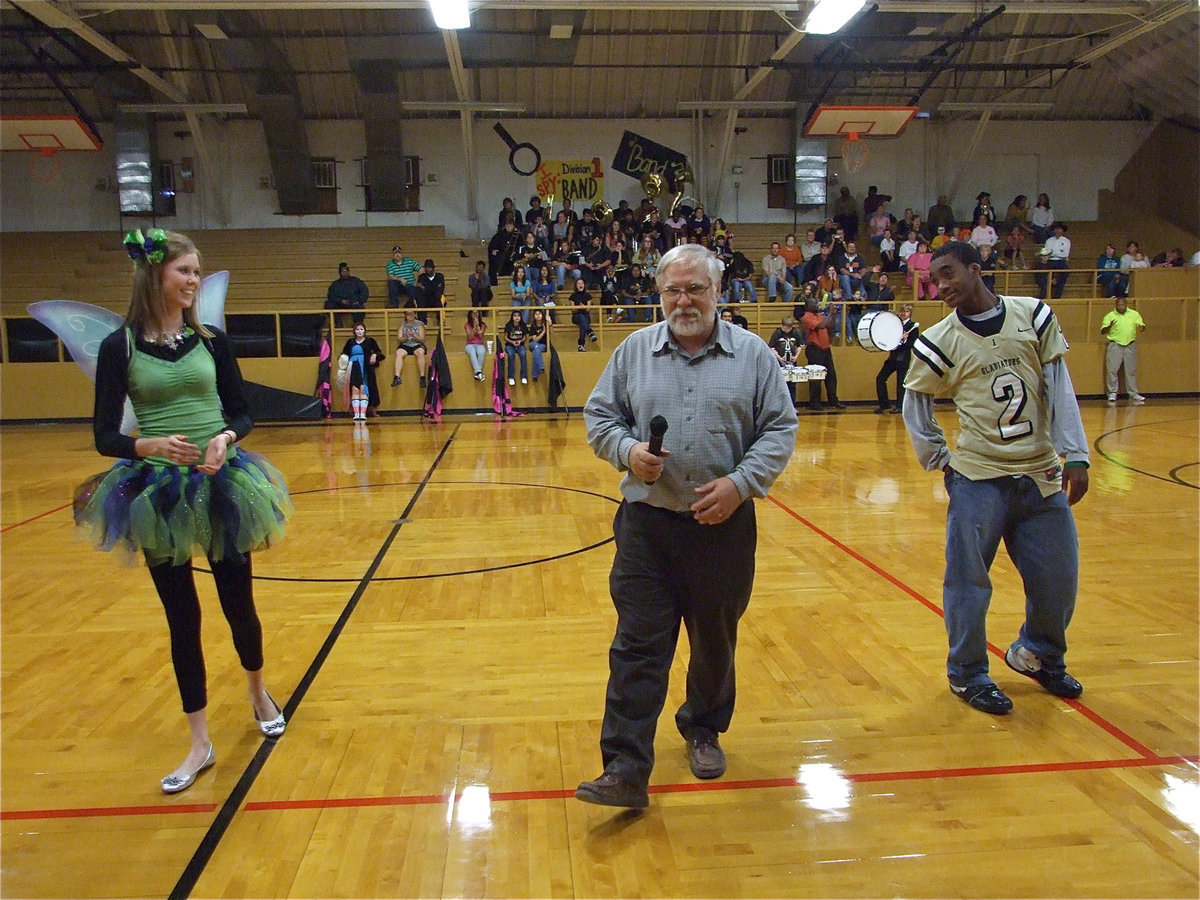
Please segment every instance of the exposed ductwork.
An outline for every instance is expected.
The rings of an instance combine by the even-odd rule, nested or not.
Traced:
[[[252,70],[255,74],[247,80],[254,90],[247,100],[248,113],[261,121],[281,213],[289,215],[311,214],[318,212],[318,196],[302,108],[293,73],[283,54],[271,38],[262,36],[262,30],[250,12],[232,11],[218,16],[219,25],[230,39],[212,42],[213,50],[229,65]]]

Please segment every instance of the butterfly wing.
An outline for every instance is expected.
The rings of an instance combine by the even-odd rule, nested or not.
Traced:
[[[199,321],[206,325],[212,325],[223,331],[226,331],[225,318],[225,304],[230,275],[226,269],[209,275],[203,279],[197,301],[197,313]]]
[[[31,303],[26,309],[32,317],[53,331],[64,344],[73,359],[90,381],[95,382],[98,353],[101,342],[113,332],[122,326],[123,317],[112,311],[95,305],[65,300],[49,300]],[[128,434],[137,429],[137,422],[130,402],[127,397],[121,428],[122,433]]]

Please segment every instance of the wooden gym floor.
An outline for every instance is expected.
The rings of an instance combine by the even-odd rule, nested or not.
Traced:
[[[1085,404],[1084,418],[1094,450],[1090,493],[1076,510],[1082,545],[1081,587],[1068,662],[1087,689],[1079,702],[1052,698],[993,658],[993,674],[1017,705],[1004,719],[973,712],[946,691],[940,602],[945,504],[940,478],[919,469],[898,416],[803,416],[795,457],[769,499],[759,503],[759,577],[741,633],[738,710],[723,742],[730,759],[726,778],[702,784],[691,777],[671,717],[681,698],[685,638],[660,726],[650,809],[639,815],[575,802],[574,785],[600,773],[598,735],[614,616],[606,588],[618,476],[587,449],[581,415],[505,421],[473,416],[435,426],[391,418],[369,424],[262,426],[248,440],[288,475],[297,508],[286,542],[255,557],[256,595],[266,635],[268,685],[289,714],[289,731],[274,747],[259,738],[210,578],[200,573],[216,765],[180,796],[162,796],[157,781],[181,760],[187,747],[160,609],[147,574],[88,548],[73,536],[69,504],[73,486],[104,466],[84,425],[4,428],[2,436],[2,894],[11,897],[448,897],[783,896],[1194,897],[1198,896],[1198,407],[1194,401],[1153,401],[1142,409]],[[1007,647],[1022,619],[1020,581],[1001,552],[989,631],[994,647]]]

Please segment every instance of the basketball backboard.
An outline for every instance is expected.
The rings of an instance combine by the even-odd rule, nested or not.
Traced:
[[[857,172],[866,164],[869,155],[862,137],[888,137],[898,135],[919,111],[919,107],[903,106],[820,106],[805,128],[805,135],[811,137],[824,137],[843,136],[842,157],[851,172]]]
[[[100,141],[77,116],[20,116],[2,115],[0,119],[0,151],[33,151],[45,154],[51,154],[61,151],[97,151],[103,148]]]

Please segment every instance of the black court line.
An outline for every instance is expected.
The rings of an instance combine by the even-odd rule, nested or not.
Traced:
[[[394,540],[456,437],[458,430],[456,426],[419,484],[400,518],[396,521],[313,661],[293,692],[283,711],[289,722],[323,666]],[[264,739],[262,743],[213,821],[168,897],[174,900],[188,898],[277,743]]]
[[[1153,473],[1122,462],[1107,454],[1102,446],[1102,442],[1106,438],[1131,429],[1174,424],[1190,421],[1190,419],[1177,419],[1152,422],[1140,423],[1106,431],[1097,437],[1093,444],[1094,449],[1104,459],[1115,466],[1165,482],[1200,490],[1200,484],[1195,484],[1182,479],[1176,473],[1181,469],[1199,465],[1195,462],[1182,464],[1172,469],[1168,476]]]
[[[457,570],[416,575],[383,576],[372,579],[374,583],[400,582],[479,574],[525,567],[559,560],[592,551],[616,540],[611,536],[597,542],[550,556],[536,558],[524,561],[465,570]],[[616,505],[620,503],[621,499],[591,491],[572,487],[518,482],[440,481],[437,485],[506,486],[526,487],[544,490],[556,490],[587,495],[608,501]],[[254,581],[296,583],[325,583],[332,584],[353,583],[359,580],[355,578],[294,576],[265,576],[255,574]],[[365,490],[411,484],[413,482],[383,482],[378,483],[330,488],[318,488],[290,493],[292,497],[316,493],[330,493],[342,490]],[[196,565],[195,571],[206,572],[210,571]]]

